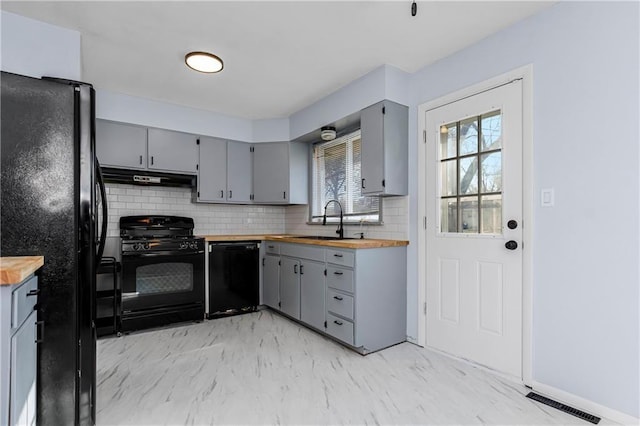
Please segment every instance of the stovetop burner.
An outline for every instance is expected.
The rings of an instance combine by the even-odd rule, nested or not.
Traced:
[[[194,223],[192,218],[173,216],[157,216],[124,216],[120,218],[121,247],[123,255],[137,253],[151,252],[182,253],[204,251],[204,239],[193,236]]]
[[[120,234],[123,239],[152,238],[181,238],[193,236],[194,222],[192,218],[176,216],[155,215],[153,216],[124,216],[120,218]]]

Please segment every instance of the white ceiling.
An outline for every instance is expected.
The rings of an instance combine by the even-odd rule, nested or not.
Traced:
[[[1,1],[3,10],[79,31],[82,37],[82,79],[99,88],[250,119],[286,117],[383,64],[388,64],[411,73],[555,3],[546,1],[429,1],[419,2],[417,17],[410,16],[411,0],[393,1],[252,1],[112,2],[84,1],[59,2]],[[193,50],[208,50],[224,59],[225,67],[220,74],[202,74],[189,70],[184,64],[184,54]]]

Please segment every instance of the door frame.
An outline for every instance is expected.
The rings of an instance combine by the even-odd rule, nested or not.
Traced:
[[[523,229],[522,244],[523,250],[522,281],[522,382],[526,385],[532,385],[532,341],[533,267],[533,204],[534,198],[533,173],[533,64],[525,66],[443,96],[431,101],[418,105],[418,216],[418,308],[418,344],[426,348],[426,263],[420,259],[426,259],[426,193],[425,170],[426,142],[426,112],[445,105],[503,85],[517,79],[522,79],[522,175]]]

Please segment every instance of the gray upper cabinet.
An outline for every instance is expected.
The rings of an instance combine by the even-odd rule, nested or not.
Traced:
[[[147,128],[138,126],[108,121],[98,119],[96,122],[96,153],[101,166],[134,169],[146,169],[147,165]]]
[[[222,139],[207,137],[201,137],[199,147],[199,167],[197,183],[198,201],[209,202],[224,202],[226,199],[227,181],[227,141]]]
[[[302,143],[280,142],[266,143],[253,144],[253,193],[255,202],[276,204],[306,204],[308,200],[308,145]]]
[[[231,202],[246,203],[251,201],[253,180],[252,179],[252,158],[251,145],[247,143],[232,141],[228,141],[227,148],[227,165],[226,169],[227,175],[227,201]]]
[[[179,173],[196,174],[198,166],[198,153],[197,136],[190,134],[160,129],[148,128],[148,168],[152,170],[167,171]]]
[[[199,147],[198,194],[198,202],[232,203],[251,203],[252,187],[252,161],[251,144],[210,137],[201,137]]]
[[[386,100],[368,107],[361,111],[361,163],[362,193],[369,195],[408,195],[408,107]]]

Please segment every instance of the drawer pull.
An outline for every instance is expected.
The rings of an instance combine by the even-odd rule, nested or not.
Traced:
[[[343,272],[337,271],[335,271],[334,274],[337,275],[343,275]]]
[[[336,320],[332,321],[337,325],[343,325],[343,322]]]
[[[44,321],[36,321],[37,331],[37,333],[35,343],[40,343],[44,341]]]
[[[274,249],[276,247],[273,245],[268,245],[269,250],[270,249]]]
[[[336,296],[332,297],[336,300],[341,301],[343,300],[343,298],[338,296]]]
[[[26,295],[27,297],[32,296],[37,296],[39,294],[40,290],[41,289],[32,289],[34,290],[30,290]]]
[[[343,256],[342,254],[334,253],[334,254],[333,256],[338,258],[342,258]]]

